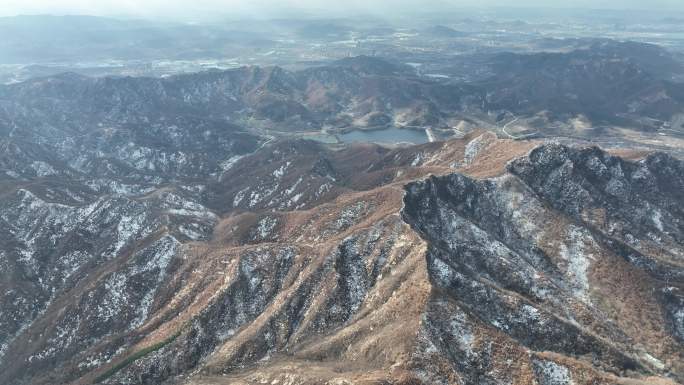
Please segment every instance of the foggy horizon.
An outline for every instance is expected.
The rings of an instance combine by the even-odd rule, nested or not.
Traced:
[[[645,4],[640,1],[630,0],[626,1],[612,0],[594,1],[582,0],[573,2],[528,0],[514,3],[498,0],[486,0],[479,2],[458,0],[454,1],[438,0],[431,0],[420,3],[406,0],[395,1],[385,0],[369,1],[351,0],[341,4],[333,4],[318,0],[290,0],[286,1],[264,0],[257,2],[252,2],[245,0],[204,0],[188,5],[179,0],[163,1],[159,0],[133,1],[120,1],[106,0],[95,3],[82,0],[53,1],[41,0],[26,2],[15,0],[8,0],[0,10],[0,17],[47,15],[60,16],[94,16],[120,18],[161,19],[177,21],[199,21],[224,18],[258,18],[262,19],[284,17],[338,17],[360,15],[365,15],[389,18],[418,14],[428,14],[436,12],[473,11],[494,11],[498,9],[516,9],[522,11],[599,10],[623,12],[646,11],[650,13],[669,12],[684,12],[684,3],[672,0],[660,0]]]

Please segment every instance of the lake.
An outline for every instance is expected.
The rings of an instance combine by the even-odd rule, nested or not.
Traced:
[[[420,144],[429,142],[424,130],[402,129],[393,127],[385,129],[366,131],[355,130],[347,133],[338,135],[339,139],[343,142],[366,142],[390,144],[407,143]]]

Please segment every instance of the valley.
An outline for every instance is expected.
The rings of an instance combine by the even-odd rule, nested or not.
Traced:
[[[584,13],[529,15],[527,22],[484,11],[472,17],[422,14],[402,23],[374,19],[282,20],[186,25],[89,17],[26,16],[0,19],[0,31],[14,31],[0,45],[0,321],[0,384],[23,385],[89,384],[240,385],[395,384],[677,385],[684,382],[684,65],[679,23],[654,15]],[[37,28],[52,28],[54,36],[30,35]],[[32,37],[23,46],[16,32]]]

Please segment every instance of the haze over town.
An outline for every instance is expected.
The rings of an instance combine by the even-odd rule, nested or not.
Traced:
[[[163,18],[188,21],[193,20],[214,19],[218,17],[247,17],[264,18],[299,15],[337,16],[363,13],[383,17],[420,13],[441,12],[458,9],[508,8],[593,9],[665,11],[684,11],[684,3],[678,0],[657,0],[646,2],[635,0],[576,0],[572,1],[552,0],[548,1],[538,0],[507,1],[501,0],[426,0],[422,1],[402,0],[351,0],[342,2],[317,0],[262,0],[258,1],[244,0],[199,0],[190,2],[182,0],[103,0],[96,1],[84,0],[35,0],[31,1],[13,0],[4,0],[0,9],[0,16],[11,16],[23,14],[71,14],[105,16],[156,18]]]

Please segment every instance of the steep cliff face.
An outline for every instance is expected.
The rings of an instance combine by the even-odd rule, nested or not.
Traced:
[[[514,347],[529,357],[512,356],[512,366],[502,375],[493,368],[504,360],[492,350],[491,337],[481,339],[471,336],[469,345],[444,343],[450,329],[438,323],[436,328],[429,323],[433,343],[446,349],[452,368],[466,383],[497,382],[516,377],[515,371],[532,370],[539,383],[557,383],[552,377],[557,375],[579,383],[587,382],[586,366],[618,375],[641,373],[670,373],[681,380],[682,344],[680,310],[673,311],[682,301],[682,193],[682,162],[661,154],[652,155],[637,163],[627,162],[594,148],[578,150],[556,145],[544,145],[508,165],[508,173],[495,179],[475,180],[459,174],[431,178],[408,186],[404,216],[428,243],[427,261],[431,282],[440,290],[439,301],[455,308],[461,313],[459,332],[470,329],[498,335],[504,346]],[[549,359],[563,355],[565,361]]]
[[[501,140],[481,131],[463,139],[391,150],[371,145],[355,145],[336,150],[302,141],[274,143],[232,161],[223,173],[194,184],[186,180],[110,190],[93,188],[90,177],[67,179],[36,177],[2,182],[0,210],[2,281],[0,324],[0,383],[23,384],[336,384],[455,384],[506,383],[517,384],[672,383],[683,380],[684,265],[682,236],[684,169],[681,161],[658,153],[637,161],[626,161],[594,148],[578,149],[557,145]]]

